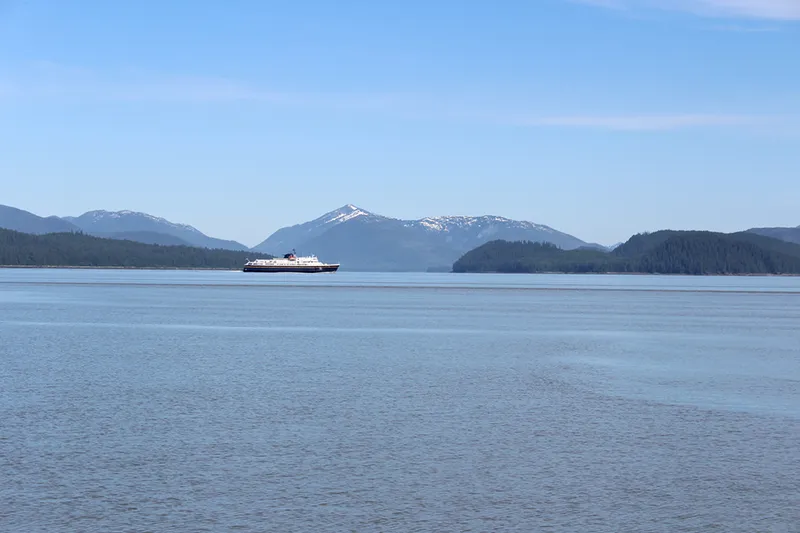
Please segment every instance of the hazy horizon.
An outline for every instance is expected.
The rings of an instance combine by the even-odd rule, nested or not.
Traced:
[[[800,71],[786,67],[795,59],[800,28],[800,6],[781,0],[688,0],[682,3],[636,0],[509,2],[500,7],[456,2],[385,4],[358,2],[269,5],[247,0],[234,4],[176,1],[166,5],[148,0],[134,4],[0,0],[0,140],[6,149],[0,168],[6,184],[0,202],[41,215],[74,216],[94,209],[139,211],[193,226],[211,236],[255,245],[281,227],[308,221],[348,203],[401,220],[446,215],[494,215],[544,224],[589,242],[611,245],[641,231],[698,229],[727,232],[766,226],[800,225],[796,179],[800,165]]]

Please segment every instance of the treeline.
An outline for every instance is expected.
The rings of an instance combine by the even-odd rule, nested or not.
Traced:
[[[73,266],[96,267],[163,268],[241,268],[247,259],[264,258],[271,256],[256,253],[192,247],[186,246],[166,246],[123,240],[99,238],[79,233],[56,233],[41,235],[35,235],[0,229],[0,265],[11,266]]]
[[[612,272],[711,275],[760,274],[800,274],[800,245],[749,233],[724,234],[711,232],[675,231],[662,231],[637,235],[611,252],[586,249],[564,251],[549,243],[492,241],[465,254],[453,266],[453,272],[491,272],[514,273],[555,272],[576,273],[605,273]]]
[[[608,272],[610,265],[610,255],[599,250],[583,249],[564,251],[553,244],[525,241],[510,241],[496,240],[487,243],[467,253],[454,263],[453,272],[493,272],[516,273],[549,272]]]

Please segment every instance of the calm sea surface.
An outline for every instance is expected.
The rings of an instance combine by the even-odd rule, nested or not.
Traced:
[[[0,532],[413,532],[501,531],[526,532],[800,532],[800,278],[746,278],[619,276],[532,276],[417,274],[260,275],[237,272],[196,272],[0,269]]]

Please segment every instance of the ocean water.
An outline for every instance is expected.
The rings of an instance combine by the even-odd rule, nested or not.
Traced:
[[[223,272],[0,269],[0,531],[5,532],[362,532],[493,531],[514,532],[800,532],[800,278],[398,274],[266,275]]]

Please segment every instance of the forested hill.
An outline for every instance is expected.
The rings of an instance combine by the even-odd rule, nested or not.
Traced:
[[[264,254],[217,249],[200,248],[185,246],[167,246],[143,243],[126,240],[98,238],[79,233],[54,233],[42,235],[35,235],[0,229],[0,265],[11,266],[66,266],[164,268],[223,268],[237,269],[242,267],[247,259],[270,257]]]
[[[523,273],[546,272],[589,273],[618,272],[705,275],[748,274],[800,274],[800,245],[750,233],[727,234],[697,231],[661,231],[636,235],[611,252],[583,249],[566,251],[545,243],[493,241],[468,252],[453,265],[453,272],[488,272]]]

